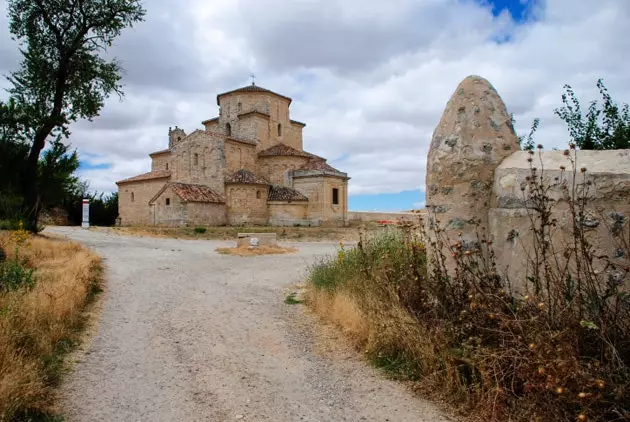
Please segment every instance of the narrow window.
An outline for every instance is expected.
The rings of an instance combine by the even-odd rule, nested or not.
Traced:
[[[332,201],[333,205],[338,205],[339,203],[339,189],[337,188],[333,188],[332,191]]]
[[[226,125],[226,132],[227,136],[231,136],[232,134],[231,126],[228,122]]]
[[[278,124],[277,130],[278,136],[282,136],[282,129],[281,124]]]
[[[166,163],[166,170],[169,170],[169,165],[170,164]]]
[[[170,198],[166,198],[165,203],[168,207],[170,204]]]
[[[256,198],[259,199],[261,198],[261,192],[259,189],[256,193]]]
[[[131,196],[131,202],[134,202],[135,201],[135,197],[134,192],[131,192],[130,198]]]
[[[194,165],[197,166],[198,164],[198,160],[199,158],[197,153],[195,153],[194,156]]]
[[[238,102],[238,106],[237,106],[239,114],[242,110],[242,103],[240,102]]]

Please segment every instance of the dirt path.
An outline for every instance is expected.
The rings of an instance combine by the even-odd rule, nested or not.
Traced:
[[[93,338],[77,356],[77,362],[62,387],[62,406],[69,421],[376,421],[449,421],[430,404],[413,396],[400,385],[384,379],[351,352],[320,353],[325,349],[315,338],[319,330],[302,306],[284,304],[284,289],[302,278],[306,268],[317,256],[334,251],[335,244],[299,243],[299,254],[242,258],[214,253],[216,247],[229,246],[230,242],[127,237],[72,228],[48,228],[47,232],[66,236],[90,246],[106,259],[108,286],[100,322]]]

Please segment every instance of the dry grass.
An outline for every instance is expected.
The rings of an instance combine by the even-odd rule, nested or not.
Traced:
[[[263,245],[256,248],[243,247],[225,248],[217,248],[216,250],[219,254],[240,256],[245,257],[267,255],[275,255],[296,253],[299,249],[290,247],[286,248],[278,246],[269,246]]]
[[[101,268],[101,262],[98,256],[80,245],[62,240],[37,236],[26,239],[19,247],[19,256],[24,259],[25,266],[34,269],[36,283],[32,289],[21,289],[0,293],[0,420],[28,420],[40,418],[54,411],[54,390],[62,371],[62,357],[78,340],[79,330],[85,321],[84,312],[99,288]],[[7,253],[9,260],[13,258],[16,245],[15,238],[7,233],[0,233],[0,243]]]
[[[359,227],[271,227],[261,226],[239,227],[204,227],[207,230],[203,233],[196,233],[193,227],[182,228],[149,226],[125,227],[110,227],[106,228],[96,227],[90,228],[93,230],[125,235],[166,238],[225,240],[231,240],[236,238],[238,233],[276,233],[279,240],[288,241],[325,241],[329,240],[337,242],[341,241],[350,242],[358,240],[360,229],[370,230],[379,228],[377,224],[366,223]]]

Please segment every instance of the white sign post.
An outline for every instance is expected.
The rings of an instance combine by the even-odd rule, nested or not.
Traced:
[[[83,199],[82,204],[82,228],[88,228],[90,227],[89,220],[89,199]]]

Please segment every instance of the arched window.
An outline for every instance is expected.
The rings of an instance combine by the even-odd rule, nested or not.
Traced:
[[[197,153],[194,154],[194,159],[193,161],[195,166],[197,166],[199,161],[199,157]]]
[[[134,192],[131,192],[130,199],[131,197],[131,202],[134,202],[135,201],[135,197]]]
[[[169,165],[170,164],[166,163],[166,168],[167,172],[169,169]]]
[[[238,107],[238,109],[239,114],[242,110],[242,103],[240,102],[238,102],[237,109]]]
[[[256,193],[256,198],[259,199],[261,198],[261,192],[259,189]]]
[[[231,136],[232,134],[231,126],[228,122],[226,125],[226,134],[227,136]]]
[[[282,128],[281,124],[278,124],[277,130],[278,136],[282,136]]]

